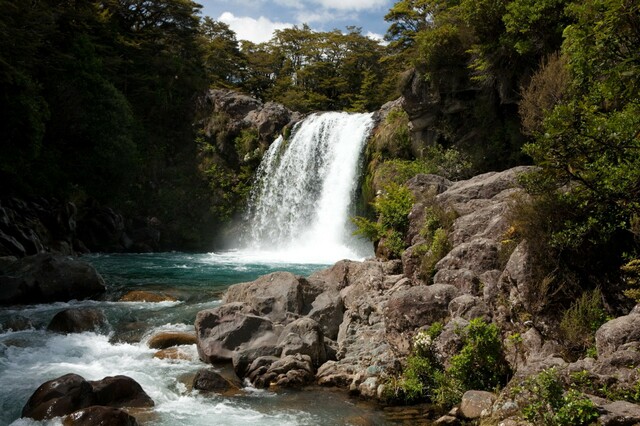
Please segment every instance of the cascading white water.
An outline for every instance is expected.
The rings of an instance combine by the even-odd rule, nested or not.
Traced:
[[[373,125],[373,114],[355,114],[331,112],[311,115],[295,127],[290,139],[286,141],[281,137],[274,142],[266,153],[257,172],[255,186],[250,199],[247,216],[247,231],[244,237],[245,251],[256,253],[256,257],[292,262],[317,263],[330,263],[345,258],[360,259],[373,254],[371,244],[352,235],[353,227],[348,218],[354,214],[353,207],[361,166],[362,151]]]

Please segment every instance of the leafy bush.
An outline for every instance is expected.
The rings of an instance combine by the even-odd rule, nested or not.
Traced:
[[[385,158],[410,158],[411,141],[409,131],[409,118],[406,112],[401,107],[390,111],[382,124],[378,126],[377,132],[373,135],[373,144],[376,151],[381,153]]]
[[[632,299],[637,303],[640,303],[640,259],[634,259],[627,263],[621,267],[621,271],[623,280],[628,288],[624,291],[624,295]]]
[[[555,368],[550,368],[527,380],[524,386],[525,397],[528,402],[522,409],[523,417],[531,423],[552,426],[576,426],[589,425],[598,418],[599,414],[593,403],[587,398],[585,394],[573,388],[565,393],[561,381]]]
[[[505,384],[511,372],[503,356],[502,344],[499,330],[495,324],[488,324],[478,317],[470,321],[461,333],[464,344],[460,352],[451,358],[448,373],[454,378],[460,382],[463,389],[490,390]]]
[[[446,369],[434,353],[433,342],[443,329],[442,323],[434,323],[428,330],[418,332],[414,338],[412,354],[407,358],[407,364],[401,376],[389,380],[385,388],[387,397],[393,401],[405,403],[414,403],[421,400],[427,400],[446,408],[457,404],[466,390],[492,390],[505,384],[509,373],[508,364],[503,360],[501,341],[497,327],[493,324],[487,324],[481,319],[474,319],[460,332],[464,343],[461,351],[449,360],[450,366]]]
[[[396,184],[390,184],[385,188],[384,193],[379,195],[372,204],[377,217],[377,223],[365,217],[356,217],[351,219],[357,228],[354,234],[362,236],[372,240],[376,245],[382,238],[384,246],[392,257],[399,257],[402,253],[406,246],[404,238],[409,225],[408,215],[413,205],[414,199],[413,195],[407,187]]]
[[[235,138],[234,142],[238,158],[242,161],[246,158],[251,156],[258,147],[259,137],[257,129],[253,128],[248,128],[241,131],[240,135]]]

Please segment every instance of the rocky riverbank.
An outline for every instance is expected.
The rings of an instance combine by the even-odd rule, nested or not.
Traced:
[[[522,410],[526,404],[514,389],[539,374],[553,368],[560,380],[569,384],[578,372],[596,389],[608,388],[618,390],[608,394],[609,399],[586,393],[598,410],[600,424],[612,425],[640,423],[640,406],[615,397],[638,388],[640,335],[636,332],[640,316],[636,309],[627,315],[606,322],[596,333],[596,355],[571,362],[552,330],[558,318],[544,308],[539,285],[532,276],[526,240],[514,245],[510,239],[510,210],[516,197],[524,195],[516,180],[528,168],[520,167],[497,173],[487,173],[461,182],[451,182],[434,175],[419,175],[407,182],[416,200],[410,216],[409,247],[401,260],[343,261],[305,278],[286,273],[273,273],[253,282],[234,285],[226,292],[223,306],[199,312],[195,323],[199,356],[205,363],[231,363],[237,375],[259,387],[279,386],[297,387],[313,383],[344,388],[363,397],[384,400],[389,378],[399,374],[412,350],[415,335],[438,321],[444,327],[432,344],[436,357],[445,365],[461,348],[461,331],[477,317],[498,327],[504,357],[513,375],[504,390],[496,394],[465,393],[460,408],[440,420],[455,422],[458,417],[491,423],[516,424],[523,421]],[[435,264],[432,278],[426,279],[423,272],[424,232],[425,213],[436,207],[451,212],[454,218],[449,234],[450,250]]]

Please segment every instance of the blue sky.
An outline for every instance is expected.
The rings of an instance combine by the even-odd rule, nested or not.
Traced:
[[[238,39],[246,39],[257,43],[270,40],[272,31],[306,23],[313,29],[320,31],[329,31],[337,28],[344,31],[347,25],[354,25],[362,28],[363,34],[378,38],[383,36],[388,26],[384,20],[384,16],[396,1],[393,0],[195,0],[203,5],[202,14],[216,20],[226,22],[236,33]]]

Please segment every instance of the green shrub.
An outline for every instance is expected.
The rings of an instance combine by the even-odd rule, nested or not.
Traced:
[[[595,341],[595,332],[607,319],[602,300],[603,297],[599,287],[591,291],[586,291],[564,313],[560,325],[560,334],[565,345],[570,351],[581,354],[594,345]]]
[[[357,228],[354,234],[362,236],[372,240],[376,244],[383,238],[384,245],[391,257],[400,257],[406,246],[404,239],[407,230],[409,226],[409,220],[408,216],[414,203],[414,197],[410,190],[404,186],[395,184],[391,184],[385,187],[384,193],[375,198],[373,206],[377,219],[377,223],[365,217],[355,217],[351,219]]]
[[[587,398],[585,394],[573,388],[565,393],[561,381],[555,368],[550,368],[533,377],[526,380],[524,387],[524,397],[527,398],[527,403],[522,410],[523,418],[535,424],[554,426],[578,426],[589,425],[598,418],[599,414],[593,403]]]
[[[251,156],[258,147],[259,137],[258,131],[254,128],[248,128],[242,130],[239,136],[236,137],[234,141],[235,146],[238,157],[241,161],[247,157],[247,156]]]
[[[433,350],[433,342],[442,331],[444,326],[440,323],[434,323],[427,330],[418,332],[414,338],[411,355],[407,359],[407,365],[399,377],[389,379],[385,388],[387,397],[391,401],[405,403],[413,403],[423,400],[434,402],[444,408],[448,408],[458,403],[466,390],[492,390],[505,384],[509,373],[507,365],[503,358],[499,332],[495,325],[486,323],[481,319],[475,319],[460,332],[464,343],[462,350],[451,358],[449,368],[445,369]]]
[[[435,266],[451,249],[451,245],[448,239],[448,233],[442,228],[438,228],[434,233],[430,245],[428,245],[428,249],[422,258],[420,272],[421,277],[427,281],[431,280],[435,272]]]
[[[411,143],[409,129],[409,118],[406,112],[400,107],[389,112],[386,117],[384,122],[378,126],[377,132],[373,135],[373,144],[376,151],[382,153],[383,157],[400,158],[408,158],[410,155]]]
[[[448,373],[454,378],[460,382],[462,388],[466,390],[472,389],[477,390],[491,390],[506,384],[510,371],[503,354],[500,333],[496,325],[488,323],[478,318],[473,320],[462,330],[461,334],[464,344],[460,352],[451,358]]]
[[[435,266],[451,249],[451,245],[448,239],[449,232],[452,227],[457,215],[454,210],[447,210],[435,204],[425,209],[425,217],[423,226],[420,231],[420,235],[425,239],[425,243],[414,253],[422,258],[420,266],[420,277],[426,281],[430,281],[435,273]]]

